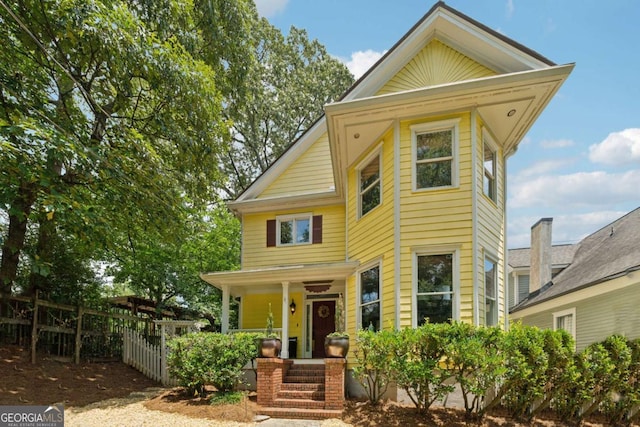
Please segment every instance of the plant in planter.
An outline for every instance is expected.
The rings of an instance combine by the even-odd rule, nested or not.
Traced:
[[[344,300],[342,295],[340,292],[335,309],[335,332],[328,335],[325,339],[325,353],[326,357],[335,358],[345,358],[349,349],[349,335],[345,331]]]
[[[258,338],[258,357],[263,358],[270,358],[279,357],[281,349],[281,340],[273,331],[273,315],[270,303],[268,313],[265,333],[263,337]]]

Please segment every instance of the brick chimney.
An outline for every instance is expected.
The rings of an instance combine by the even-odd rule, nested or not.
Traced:
[[[531,293],[538,290],[547,283],[551,281],[552,275],[552,262],[551,258],[552,244],[552,224],[553,218],[543,218],[531,227],[530,273],[529,292]]]

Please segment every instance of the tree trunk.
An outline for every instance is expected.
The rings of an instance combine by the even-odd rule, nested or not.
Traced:
[[[43,264],[51,264],[53,260],[53,255],[56,233],[55,223],[53,218],[49,219],[46,212],[41,212],[38,217],[39,228],[38,229],[38,239],[35,252],[38,257],[38,263]],[[33,295],[38,290],[43,291],[48,297],[51,290],[51,284],[47,274],[43,274],[35,268],[30,274],[29,279],[29,295]]]
[[[12,291],[12,285],[16,278],[19,259],[21,253],[24,247],[25,237],[29,218],[36,196],[35,185],[27,183],[22,183],[19,188],[17,196],[13,201],[9,210],[9,225],[6,239],[3,244],[2,249],[2,258],[0,264],[0,295],[5,296],[10,296]]]

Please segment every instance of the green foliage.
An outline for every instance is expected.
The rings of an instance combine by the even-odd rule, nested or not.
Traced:
[[[231,391],[227,392],[215,392],[209,397],[209,401],[210,405],[225,405],[229,404],[231,405],[241,403],[246,396],[246,393],[242,391]]]
[[[501,350],[504,337],[503,331],[497,327],[485,328],[478,328],[467,323],[453,322],[448,332],[446,344],[446,363],[454,378],[460,385],[467,415],[482,413],[485,393],[491,388],[495,387],[499,379],[506,372],[504,354]]]
[[[358,331],[356,341],[357,346],[354,353],[356,358],[357,363],[353,370],[354,377],[363,387],[371,404],[377,405],[387,389],[392,374],[389,368],[392,356],[391,347],[394,332],[386,330],[377,332],[368,329]]]
[[[345,330],[345,314],[344,299],[342,293],[340,293],[337,301],[336,301],[334,318],[335,326],[335,331],[329,334],[328,333],[328,337],[344,337],[348,338],[349,334]]]
[[[451,376],[443,363],[446,359],[446,337],[449,324],[433,324],[427,323],[417,328],[408,328],[398,331],[392,335],[391,345],[392,357],[390,361],[390,368],[394,379],[399,386],[405,390],[419,412],[425,412],[436,400],[444,398],[455,388],[450,384],[445,383]]]
[[[286,37],[263,17],[252,28],[254,54],[258,61],[249,68],[244,84],[249,93],[249,99],[233,100],[226,111],[233,122],[232,141],[223,165],[227,179],[223,187],[230,198],[234,198],[250,185],[254,178],[262,173],[299,137],[322,115],[324,105],[338,98],[353,83],[353,78],[344,64],[331,56],[317,40],[310,40],[305,30],[291,27]]]
[[[276,338],[278,334],[274,334],[273,330],[274,326],[274,321],[271,303],[269,303],[269,305],[266,323],[265,336],[267,338]]]
[[[168,358],[168,367],[170,372],[190,394],[205,395],[204,387],[208,384],[212,385],[219,391],[224,392],[231,391],[239,382],[243,374],[242,368],[256,355],[255,334],[241,333],[231,335],[215,333],[194,333],[175,338],[169,341],[170,352]]]
[[[506,370],[501,380],[501,384],[497,397],[508,411],[515,418],[522,418],[528,415],[533,403],[543,397],[546,380],[545,374],[548,368],[549,356],[544,350],[544,334],[540,329],[515,323],[505,336],[503,343]]]

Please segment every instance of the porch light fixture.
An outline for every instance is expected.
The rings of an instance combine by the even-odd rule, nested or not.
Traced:
[[[290,305],[289,306],[290,310],[292,315],[295,314],[296,310],[296,305],[294,300],[292,298],[292,301]]]

